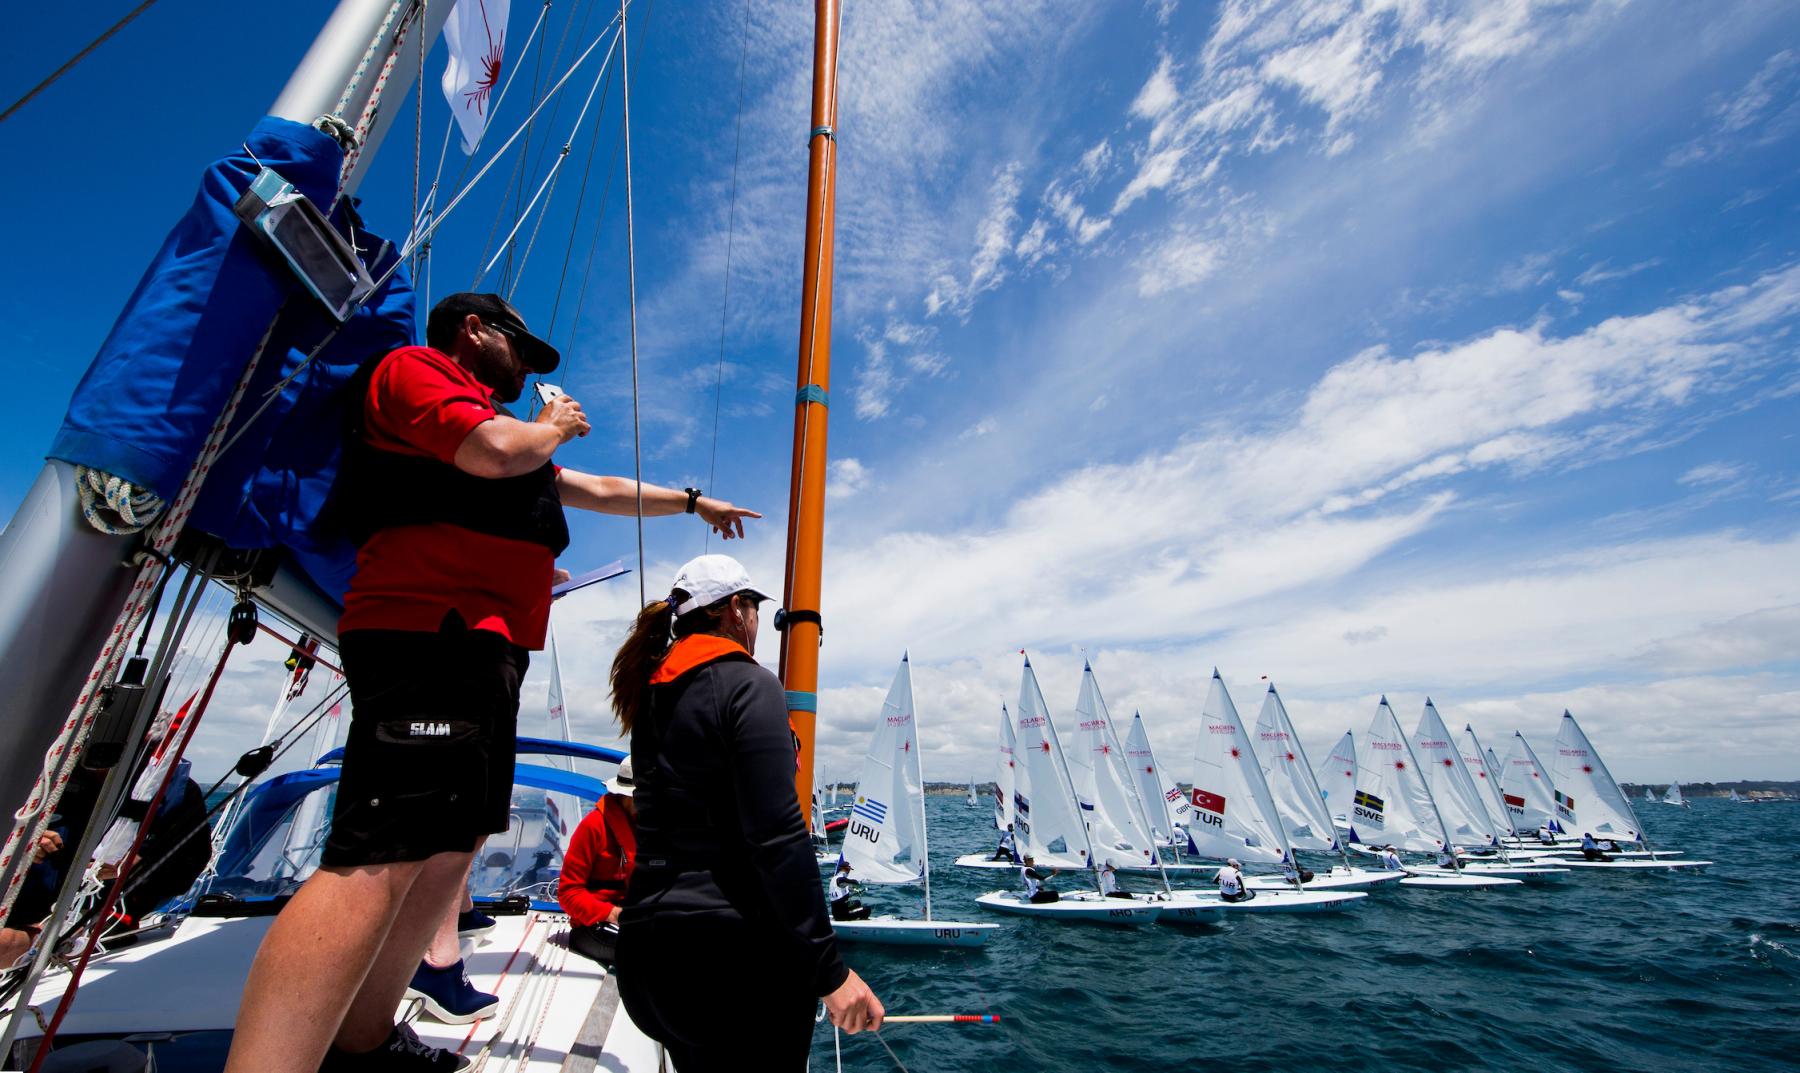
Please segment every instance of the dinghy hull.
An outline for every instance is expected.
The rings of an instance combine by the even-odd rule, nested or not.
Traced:
[[[1163,910],[1163,903],[1107,898],[1087,893],[1064,896],[1056,902],[1030,903],[1020,891],[995,891],[977,897],[977,904],[988,910],[1041,918],[1131,927],[1143,926],[1155,922]]]
[[[1335,868],[1327,873],[1320,873],[1304,884],[1304,890],[1311,891],[1352,890],[1369,890],[1393,885],[1405,878],[1405,873],[1396,871],[1379,871]],[[1246,886],[1255,891],[1288,891],[1293,889],[1292,884],[1281,876],[1263,875],[1246,877]]]
[[[1590,861],[1583,859],[1568,859],[1559,863],[1561,867],[1572,869],[1616,871],[1651,871],[1702,870],[1712,865],[1712,861],[1658,858],[1654,859],[1617,859],[1609,861]]]
[[[1172,906],[1187,905],[1216,908],[1226,915],[1265,914],[1287,914],[1343,911],[1352,908],[1368,894],[1360,891],[1289,890],[1256,890],[1253,897],[1245,901],[1227,902],[1214,891],[1174,890],[1168,904]]]
[[[840,941],[892,945],[943,947],[979,947],[985,944],[988,934],[1001,928],[999,924],[956,921],[907,920],[895,918],[873,918],[869,920],[833,922],[833,930]]]
[[[1399,885],[1414,889],[1441,890],[1459,890],[1463,891],[1523,886],[1523,880],[1501,876],[1478,876],[1431,869],[1407,869],[1407,876]]]

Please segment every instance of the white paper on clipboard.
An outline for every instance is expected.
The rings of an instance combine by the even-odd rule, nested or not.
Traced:
[[[622,560],[615,561],[599,568],[573,576],[570,580],[556,585],[551,589],[551,599],[555,600],[579,589],[629,573]]]

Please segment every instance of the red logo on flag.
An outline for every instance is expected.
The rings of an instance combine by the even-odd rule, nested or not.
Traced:
[[[1221,795],[1197,788],[1190,793],[1190,801],[1196,808],[1222,815],[1226,812],[1226,798]]]

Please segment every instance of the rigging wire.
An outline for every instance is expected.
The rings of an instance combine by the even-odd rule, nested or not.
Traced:
[[[590,143],[580,186],[582,192],[577,201],[571,224],[546,334],[547,339],[553,336],[575,244],[593,165],[601,139],[600,131],[605,115],[605,101],[609,95],[612,72],[609,68],[601,93],[602,109],[596,113],[590,137]],[[612,170],[610,165],[606,185],[603,191],[599,213],[603,219],[607,195],[610,189]],[[565,356],[565,381],[567,378],[567,356]],[[616,151],[612,163],[616,165],[617,156]],[[592,248],[590,247],[589,263],[591,264]],[[597,242],[598,230],[593,239]]]
[[[627,0],[620,0],[621,62],[623,148],[625,165],[626,220],[632,395],[632,414],[638,570],[641,608],[648,603],[645,576],[640,408],[639,403],[639,361],[637,335],[634,212],[630,131],[630,80],[626,16]]]
[[[397,252],[393,263],[376,278],[368,294],[377,294],[419,246],[427,244],[450,214],[486,175],[524,131],[522,126],[497,150],[495,154],[441,211],[431,215],[431,222],[413,236]],[[325,336],[291,371],[268,390],[263,401],[223,444],[217,453],[222,454],[234,445],[290,384],[309,368],[316,357],[342,331],[344,323],[332,327]],[[574,62],[569,71],[548,91],[551,96],[558,93],[601,42],[598,37]],[[547,99],[537,104],[527,122],[545,106]],[[352,313],[367,301],[366,297],[353,306]]]
[[[613,43],[603,60],[562,152],[555,161],[502,244],[505,249],[497,253],[476,276],[477,286],[504,254],[510,260],[514,238],[541,197],[545,199],[544,208],[538,219],[539,227],[548,211],[549,197],[553,195],[561,164],[567,159],[568,152],[585,120],[586,114],[601,86],[601,80],[610,70],[610,61],[619,44],[619,37],[615,34]],[[516,289],[526,259],[538,233],[534,227],[532,238],[520,260],[512,279],[512,288]]]
[[[731,189],[728,213],[728,223],[718,357],[715,385],[715,408],[707,488],[714,488],[716,483],[716,466],[722,396],[723,369],[728,317],[735,221],[735,208],[737,200],[749,22],[752,5],[744,4],[744,23],[741,33],[740,63],[738,75],[738,93]],[[710,540],[713,530],[709,525],[704,532],[703,551],[710,551]]]
[[[157,0],[144,0],[138,6],[129,12],[12,104],[0,113],[0,122],[4,122],[51,85],[71,70],[101,45],[151,7]]]
[[[514,207],[515,228],[519,216],[518,205],[522,199],[526,172],[535,124],[534,120],[526,125],[525,138],[514,172],[512,200]],[[533,101],[538,99],[542,83],[543,55],[547,38],[541,38],[538,43],[533,72]],[[569,18],[565,23],[563,37],[565,41],[574,14],[572,9]],[[496,230],[500,217],[505,215],[506,198],[502,198],[501,210],[496,219]],[[502,278],[503,283],[511,266],[509,257],[507,268],[503,269]]]

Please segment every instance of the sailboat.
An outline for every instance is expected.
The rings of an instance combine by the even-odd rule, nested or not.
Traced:
[[[1748,799],[1739,795],[1735,788],[1728,790],[1728,801],[1732,803],[1746,803]]]
[[[1665,793],[1662,803],[1674,806],[1686,808],[1691,807],[1685,797],[1679,783],[1671,783]]]
[[[1356,743],[1353,731],[1348,730],[1314,771],[1315,779],[1335,829],[1349,836],[1353,831],[1353,802],[1355,790],[1357,761]]]
[[[1017,834],[1015,828],[1016,792],[1015,732],[1012,717],[1003,703],[998,728],[993,807],[993,823],[998,840],[1007,830],[1014,830],[1014,855],[1018,853]],[[1009,859],[995,859],[999,851],[998,842],[993,853],[975,853],[959,856],[954,863],[958,867],[994,870],[1012,870],[1018,868],[1017,861]]]
[[[1364,852],[1376,852],[1375,847],[1391,845],[1399,851],[1435,853],[1454,843],[1406,736],[1401,730],[1386,697],[1382,696],[1370,727],[1358,742],[1357,774],[1352,809],[1352,844]],[[1519,885],[1520,880],[1504,877],[1476,877],[1436,868],[1409,865],[1402,886],[1430,889],[1471,889]]]
[[[979,801],[976,789],[975,780],[971,775],[968,786],[967,794],[964,807],[972,809],[979,807]]]
[[[1493,762],[1493,753],[1483,747],[1471,724],[1466,724],[1461,740],[1461,755],[1466,769],[1474,779],[1480,792],[1481,803],[1486,810],[1493,825],[1503,839],[1512,837],[1518,833],[1502,796],[1499,772]]]
[[[1653,791],[1650,787],[1646,786],[1643,792],[1643,801],[1654,803],[1657,799]]]
[[[883,916],[857,921],[834,921],[833,928],[840,939],[896,945],[969,947],[982,945],[996,924],[933,920],[926,814],[909,659],[904,655],[883,704],[855,788],[850,820],[842,844],[842,860],[851,866],[851,878],[858,883],[893,884],[923,884],[924,920]]]
[[[1028,657],[1023,668],[1017,716],[1014,720],[1015,748],[1014,828],[1020,854],[1044,868],[1082,874],[1083,879],[1094,884],[1095,890],[1062,893],[1057,901],[1031,902],[1021,890],[998,890],[981,895],[976,903],[987,909],[1023,915],[1139,927],[1156,922],[1162,907],[1153,903],[1105,897],[1099,890],[1097,865],[1060,742]]]
[[[1503,800],[1521,842],[1529,837],[1531,845],[1537,845],[1535,832],[1547,825],[1554,834],[1563,831],[1556,819],[1556,797],[1548,772],[1539,762],[1529,742],[1516,730],[1501,776]]]
[[[1132,726],[1125,743],[1127,764],[1139,795],[1144,804],[1153,835],[1159,848],[1169,846],[1177,845],[1177,835],[1169,807],[1170,803],[1180,799],[1181,792],[1166,782],[1158,764],[1140,713],[1134,712]]]
[[[1466,847],[1501,858],[1498,862],[1482,857],[1467,861],[1461,871],[1465,875],[1504,876],[1534,883],[1562,879],[1569,871],[1550,864],[1511,860],[1501,840],[1503,835],[1493,822],[1483,798],[1483,791],[1465,763],[1462,750],[1453,739],[1432,701],[1428,696],[1411,743],[1451,846]]]
[[[1629,801],[1572,714],[1565,709],[1556,742],[1556,757],[1553,773],[1557,790],[1557,804],[1565,829],[1628,843],[1641,843],[1653,854],[1642,826]],[[1571,857],[1561,863],[1570,868],[1617,871],[1703,869],[1713,862],[1651,855],[1607,861],[1587,860]]]
[[[1185,825],[1191,850],[1199,855],[1223,861],[1231,858],[1273,864],[1295,860],[1293,848],[1250,738],[1216,667],[1202,708],[1194,755],[1194,776],[1192,790],[1177,811],[1177,822]],[[1217,899],[1228,913],[1315,912],[1348,908],[1366,895],[1359,891],[1302,889],[1298,881],[1286,881],[1276,877],[1277,883],[1252,887],[1254,897],[1240,902],[1224,902],[1215,891],[1179,891],[1177,896]]]
[[[417,332],[405,250],[365,231],[348,211],[357,181],[367,171],[455,4],[341,0],[266,117],[234,152],[210,167],[199,197],[130,301],[95,367],[128,368],[153,391],[78,391],[77,401],[148,399],[149,422],[116,421],[79,456],[59,447],[0,539],[7,607],[0,617],[0,676],[11,711],[0,725],[0,797],[9,811],[30,797],[19,837],[54,807],[32,784],[50,784],[81,751],[103,699],[147,685],[141,717],[123,709],[126,748],[140,741],[191,613],[216,577],[242,595],[231,632],[255,631],[258,609],[332,644],[338,609],[309,529],[335,465],[336,416],[321,404],[364,356],[413,342]],[[36,1015],[75,995],[69,975],[42,979],[56,935],[54,923],[0,1035],[0,1066],[24,1069],[47,1044],[47,1032],[120,1042],[135,1067],[189,1068],[214,1064],[235,1015],[245,971],[270,921],[278,882],[259,869],[268,838],[309,794],[329,793],[336,781],[335,750],[314,766],[253,784],[220,856],[219,895],[120,950],[86,963],[80,1002],[54,1013],[49,1031]],[[782,669],[801,752],[796,796],[804,804],[811,789],[819,604],[836,138],[838,3],[817,0],[809,182],[795,435],[814,449],[795,454]],[[556,917],[521,899],[484,906],[500,920],[487,942],[512,954],[472,973],[474,985],[501,993],[504,1011],[481,1029],[420,1024],[425,1041],[523,1072],[548,1073],[573,1054],[623,1072],[659,1068],[660,1055],[620,1009],[607,976],[553,941]],[[536,754],[618,763],[618,751],[520,737],[517,785],[591,800],[604,791],[598,778],[523,759]],[[487,163],[491,168],[586,61],[612,40],[623,66],[628,38],[624,6],[539,98],[530,117]],[[90,479],[110,487],[125,483],[118,522],[87,523],[78,498]],[[153,611],[169,611],[160,650],[140,667],[127,650]],[[290,437],[321,415],[329,434],[270,456],[276,428]],[[160,455],[145,449],[140,423],[180,425]],[[157,463],[136,474],[116,460],[135,454]],[[17,879],[21,859],[9,850],[0,879]],[[491,80],[501,69],[497,49],[481,58]],[[422,242],[455,203],[414,231]],[[240,227],[233,205],[258,215],[251,228]],[[515,54],[527,55],[541,20]]]
[[[1269,792],[1293,850],[1338,854],[1341,861],[1303,884],[1307,890],[1364,889],[1400,882],[1405,873],[1353,867],[1303,748],[1275,686],[1270,683],[1255,728],[1255,748]],[[1256,889],[1284,889],[1288,884],[1277,876],[1246,877],[1249,885]]]

